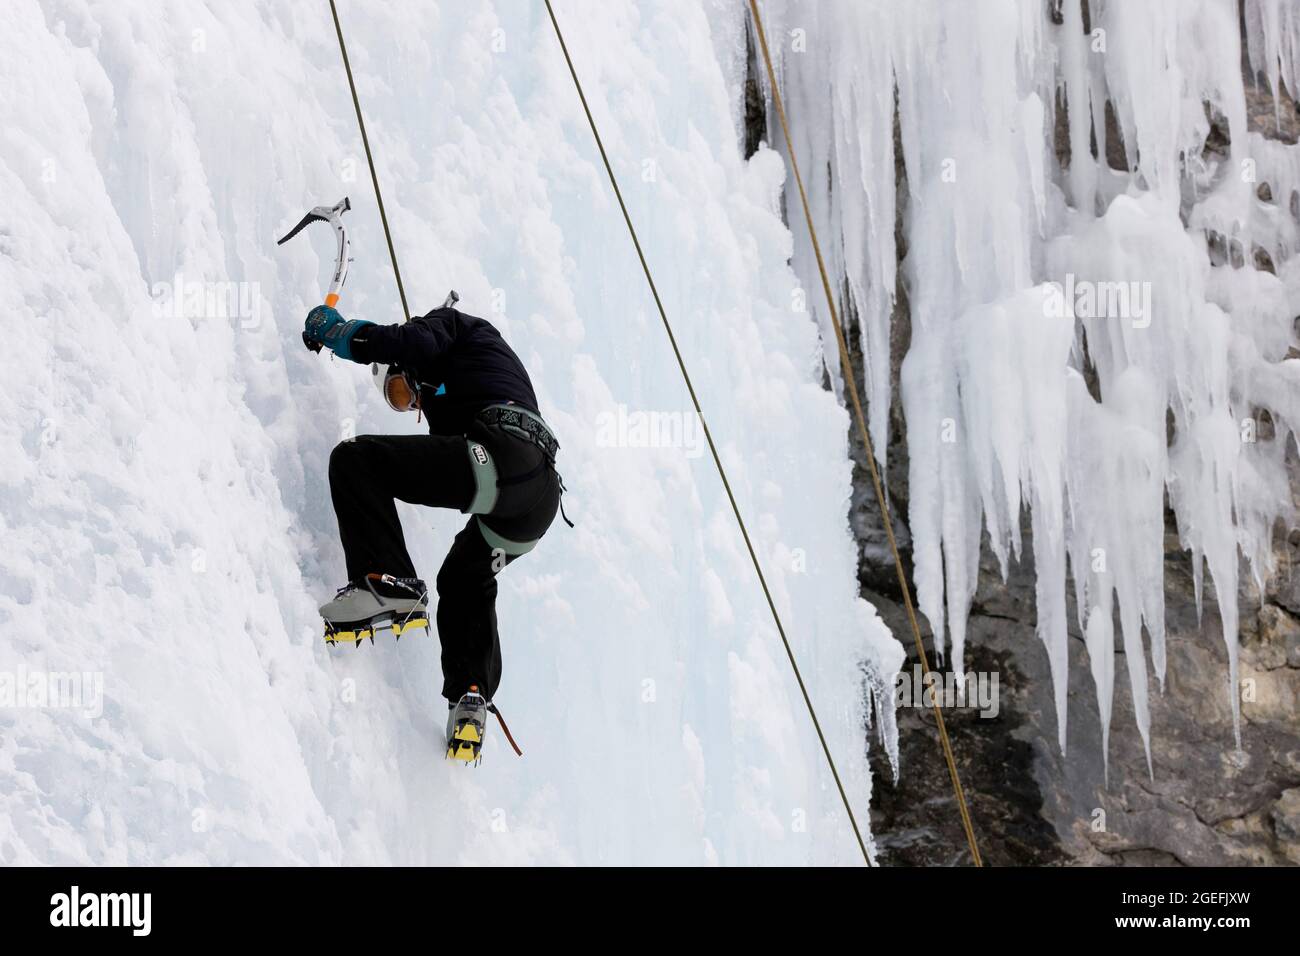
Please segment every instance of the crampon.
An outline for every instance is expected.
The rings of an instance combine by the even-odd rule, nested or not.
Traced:
[[[324,639],[327,644],[354,643],[358,648],[367,637],[373,644],[376,633],[390,630],[399,641],[402,634],[414,628],[427,630],[429,624],[426,604],[427,590],[421,580],[397,578],[386,574],[369,574],[361,585],[350,584],[339,590],[335,600],[320,608],[324,621]],[[386,594],[380,594],[375,585],[385,586]],[[404,593],[401,597],[389,596]]]
[[[518,756],[523,755],[496,707],[481,695],[477,685],[472,685],[455,705],[450,708],[447,729],[447,758],[472,766],[477,766],[481,761],[481,750],[486,734],[486,719],[489,712],[496,716],[508,741]]]

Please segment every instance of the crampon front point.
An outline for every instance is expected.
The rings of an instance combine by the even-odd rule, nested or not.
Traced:
[[[405,620],[385,618],[349,625],[336,625],[326,622],[324,629],[324,641],[331,646],[338,643],[355,643],[358,648],[367,637],[373,645],[376,632],[391,631],[399,641],[402,634],[414,628],[427,630],[429,625],[427,616],[422,615]]]
[[[481,751],[486,729],[487,702],[479,692],[477,685],[471,685],[470,690],[450,709],[447,734],[448,741],[447,758],[471,765],[477,765],[481,759]]]

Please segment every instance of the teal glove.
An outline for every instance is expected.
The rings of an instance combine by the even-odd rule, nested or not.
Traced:
[[[354,335],[363,327],[374,323],[361,319],[347,320],[334,308],[324,305],[319,305],[312,309],[306,318],[303,336],[305,340],[329,348],[340,358],[354,361],[351,351],[351,342]]]

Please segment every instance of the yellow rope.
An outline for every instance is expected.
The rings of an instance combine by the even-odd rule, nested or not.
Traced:
[[[872,445],[865,422],[851,361],[797,161],[787,118],[780,94],[763,25],[756,0],[748,0],[763,56],[777,113],[782,127],[830,314],[837,341],[845,383],[848,388],[858,432],[863,445],[874,489],[893,556],[898,580],[924,675],[928,675],[930,670],[899,549],[893,530],[884,487],[877,468]],[[947,764],[966,837],[975,867],[983,866],[971,819],[940,705],[936,695],[934,709],[941,744]]]
[[[868,866],[874,865],[867,848],[799,668],[724,468],[663,305],[595,122],[589,107],[550,0],[544,1],[589,124],[665,329],[713,458],[785,650],[850,822],[861,853]]]

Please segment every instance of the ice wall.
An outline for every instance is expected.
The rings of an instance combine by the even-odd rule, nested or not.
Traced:
[[[959,672],[982,534],[1003,565],[1020,554],[1022,512],[1032,525],[1039,633],[1052,663],[1061,747],[1066,732],[1067,586],[1073,585],[1107,735],[1117,622],[1141,735],[1147,740],[1148,655],[1158,684],[1164,678],[1163,505],[1168,499],[1200,589],[1208,567],[1221,614],[1229,664],[1224,684],[1236,718],[1237,587],[1241,557],[1258,585],[1271,569],[1274,526],[1296,524],[1284,461],[1300,419],[1300,363],[1286,359],[1297,311],[1297,149],[1248,132],[1238,7],[1233,1],[989,0],[979,3],[801,2],[764,3],[818,220],[863,326],[875,453],[883,459],[890,307],[900,280],[910,296],[911,345],[901,373],[909,452],[910,515],[918,602]],[[1245,0],[1245,56],[1270,89],[1300,89],[1300,14],[1291,2]],[[895,161],[906,167],[905,256],[898,271],[894,233]],[[811,256],[796,229],[796,261],[812,280]],[[895,157],[891,129],[896,94],[903,155]],[[1261,408],[1273,417],[1272,436],[1259,431]]]
[[[15,0],[0,36],[0,286],[10,357],[0,395],[0,625],[3,674],[88,673],[102,680],[102,707],[0,706],[0,861],[7,863],[853,863],[861,861],[698,429],[666,442],[633,440],[617,416],[653,412],[679,416],[690,407],[541,4],[523,0],[475,4],[339,2],[412,308],[427,311],[454,285],[466,309],[495,320],[532,370],[544,411],[559,434],[575,532],[561,526],[500,581],[505,677],[498,699],[527,755],[518,761],[494,732],[477,772],[445,764],[434,639],[329,651],[320,641],[315,606],[343,582],[324,470],[331,446],[353,432],[420,429],[383,408],[361,368],[306,353],[298,333],[334,252],[328,235],[273,245],[306,207],[351,194],[354,257],[343,309],[382,322],[401,318],[325,0],[232,3]],[[821,381],[817,329],[792,308],[798,286],[779,206],[785,168],[773,151],[741,160],[732,110],[744,63],[719,54],[744,40],[738,7],[563,0],[557,7],[665,300],[862,824],[870,790],[863,737],[867,688],[885,688],[902,652],[856,591],[845,417]],[[430,580],[462,517],[405,508],[408,542]],[[892,703],[877,728],[892,747]]]

